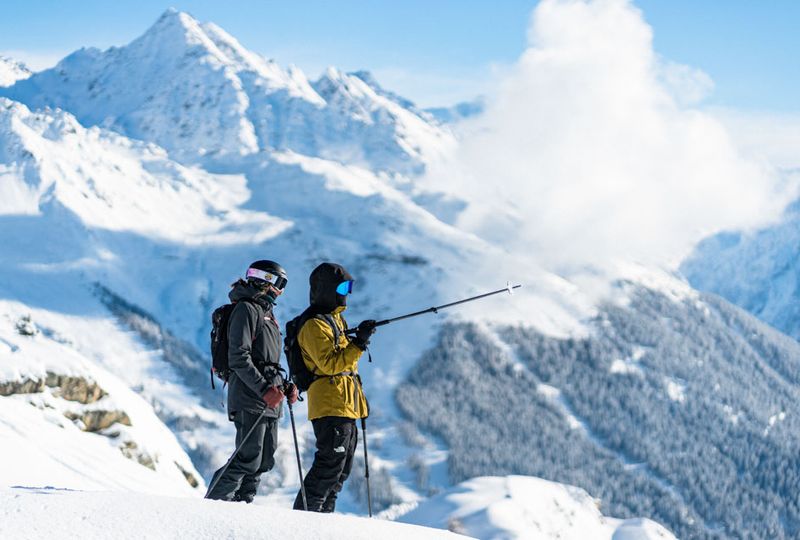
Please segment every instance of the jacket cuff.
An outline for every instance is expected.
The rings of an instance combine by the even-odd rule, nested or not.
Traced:
[[[266,372],[265,376],[267,389],[272,386],[280,387],[284,384],[284,379],[280,371],[273,367],[269,367]]]

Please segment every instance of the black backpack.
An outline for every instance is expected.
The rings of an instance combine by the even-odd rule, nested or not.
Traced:
[[[302,314],[287,322],[285,328],[284,351],[289,369],[289,377],[297,387],[299,392],[306,392],[314,381],[324,377],[315,374],[308,369],[303,359],[302,352],[297,338],[300,330],[307,321],[314,318],[324,321],[332,328],[335,346],[338,347],[341,333],[330,314],[319,314],[315,315],[306,310]]]
[[[215,390],[214,379],[214,374],[227,385],[230,375],[230,371],[228,361],[228,327],[231,314],[236,304],[230,303],[219,307],[212,313],[211,322],[210,344],[212,361],[211,372],[211,387]],[[246,298],[242,301],[248,301]]]

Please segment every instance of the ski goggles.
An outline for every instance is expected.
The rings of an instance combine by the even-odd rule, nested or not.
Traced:
[[[351,293],[353,288],[353,280],[348,280],[339,284],[336,288],[336,292],[340,295],[346,295]]]
[[[287,283],[287,279],[284,277],[254,268],[248,268],[246,275],[247,278],[256,278],[274,286],[277,290],[283,290]]]

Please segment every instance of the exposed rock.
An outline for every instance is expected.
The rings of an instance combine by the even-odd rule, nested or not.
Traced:
[[[45,385],[45,381],[36,379],[25,379],[21,381],[8,381],[0,382],[0,396],[8,396],[18,394],[39,393],[44,391]]]
[[[193,474],[182,467],[178,462],[174,462],[174,463],[184,476],[184,477],[191,487],[196,488],[200,485],[197,479]]]
[[[74,377],[56,374],[52,372],[48,372],[45,384],[49,387],[55,388],[54,395],[70,401],[74,401],[85,404],[94,403],[108,394],[93,381],[90,381],[81,377]]]
[[[154,471],[156,470],[156,462],[157,460],[144,451],[140,451],[138,445],[133,441],[129,440],[124,442],[120,448],[121,451],[126,458],[136,461],[140,464]]]
[[[33,322],[30,315],[25,315],[18,320],[16,324],[16,329],[19,334],[25,336],[33,336],[37,335],[40,331]]]
[[[93,381],[80,377],[61,375],[48,371],[44,379],[36,379],[26,378],[21,381],[8,381],[0,382],[0,395],[5,396],[18,394],[41,393],[47,387],[54,388],[54,396],[84,404],[94,403],[108,394]]]
[[[114,410],[90,410],[77,413],[69,411],[63,414],[72,421],[79,421],[82,423],[81,430],[89,432],[99,432],[117,423],[128,426],[132,426],[129,416],[124,411]]]
[[[461,521],[457,518],[452,518],[448,521],[447,530],[456,534],[466,534],[466,529]]]

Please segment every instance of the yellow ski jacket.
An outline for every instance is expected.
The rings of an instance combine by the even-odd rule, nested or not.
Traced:
[[[346,308],[342,306],[335,309],[331,315],[340,332],[338,343],[334,344],[334,335],[333,330],[328,323],[317,318],[309,319],[298,332],[298,341],[306,367],[319,378],[313,382],[307,392],[309,420],[330,416],[358,419],[368,417],[368,406],[357,371],[358,362],[363,352],[345,336],[346,323],[341,314]]]

